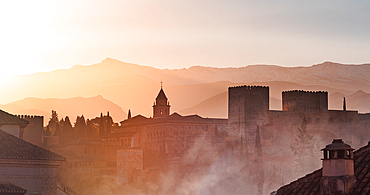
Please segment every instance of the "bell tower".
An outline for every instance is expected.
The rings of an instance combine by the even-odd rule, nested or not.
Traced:
[[[161,88],[159,92],[153,105],[153,118],[164,118],[169,116],[170,112],[170,106],[167,98],[163,90],[162,85],[162,81],[161,84]]]

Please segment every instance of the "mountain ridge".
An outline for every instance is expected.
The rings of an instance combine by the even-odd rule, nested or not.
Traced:
[[[8,103],[28,97],[45,98],[53,98],[90,97],[101,95],[120,106],[126,112],[129,108],[132,112],[150,116],[152,111],[151,107],[160,87],[160,80],[164,82],[163,87],[171,102],[173,111],[177,111],[189,108],[215,95],[226,91],[229,86],[244,84],[252,84],[280,82],[284,85],[297,86],[312,86],[309,90],[317,90],[328,89],[334,92],[339,91],[344,94],[351,94],[360,89],[366,92],[370,91],[370,64],[348,65],[331,62],[325,62],[309,66],[289,67],[274,65],[250,65],[243,67],[229,67],[223,68],[200,66],[199,65],[180,69],[159,69],[154,67],[122,62],[111,58],[106,58],[102,62],[91,65],[76,65],[72,68],[12,77],[7,83],[0,86],[0,91],[7,95],[0,96],[0,104]],[[270,87],[272,97],[279,100],[281,86],[274,84],[275,87]]]

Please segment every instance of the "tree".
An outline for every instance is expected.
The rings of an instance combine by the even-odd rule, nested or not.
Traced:
[[[304,117],[302,121],[300,129],[298,126],[298,129],[299,133],[295,139],[295,144],[291,146],[290,146],[294,156],[296,156],[296,159],[294,160],[295,164],[293,165],[294,171],[296,174],[301,175],[313,170],[313,167],[311,161],[314,161],[315,155],[314,156],[313,136],[307,133],[307,121],[305,117]]]
[[[107,112],[107,116],[103,117],[105,118],[106,127],[105,125],[106,129],[105,130],[106,134],[110,134],[111,133],[111,129],[113,124],[113,120],[109,114],[109,112]]]
[[[75,132],[77,136],[77,138],[86,138],[86,129],[87,127],[84,116],[82,115],[81,117],[77,116],[75,124]]]
[[[45,136],[51,136],[51,132],[49,128],[49,126],[47,126],[44,133]]]
[[[50,111],[52,112],[51,117],[49,120],[47,127],[48,127],[51,134],[54,134],[56,130],[56,124],[58,124],[59,123],[58,116],[57,112],[54,110]]]
[[[74,131],[69,118],[70,117],[66,116],[63,126],[62,131],[60,138],[60,142],[62,143],[66,143],[73,140],[74,138],[75,140],[75,136]]]
[[[59,123],[56,123],[55,134],[54,132],[53,136],[59,136],[60,137],[62,133],[61,134],[61,129]]]
[[[99,127],[99,137],[101,137],[105,135],[105,127],[104,122],[105,124],[104,120],[105,121],[102,113],[101,112]]]

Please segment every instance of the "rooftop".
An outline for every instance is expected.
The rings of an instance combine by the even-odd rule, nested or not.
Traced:
[[[363,195],[370,194],[370,141],[369,144],[359,149],[354,152],[354,160],[355,174],[357,181],[353,188],[350,190],[349,195]],[[292,182],[289,184],[282,187],[277,191],[277,195],[288,195],[286,194],[293,195],[304,194],[313,195],[320,194],[320,180],[322,176],[322,169],[319,169],[297,180]]]
[[[22,193],[24,194],[28,191],[24,189],[9,182],[0,182],[0,194],[5,194],[5,193],[10,195],[13,194],[22,194]]]
[[[65,158],[55,153],[48,150],[32,144],[22,139],[16,137],[10,134],[5,132],[2,130],[0,130],[0,160],[3,159],[21,159],[26,160],[24,159],[31,160],[50,160],[63,161],[66,159]]]
[[[167,98],[162,88],[161,88],[160,92],[158,93],[160,94],[158,94],[156,99],[166,99],[167,101]]]
[[[6,112],[2,110],[0,110],[0,125],[23,125],[23,124],[25,125],[29,123],[28,121],[20,118],[16,116]]]

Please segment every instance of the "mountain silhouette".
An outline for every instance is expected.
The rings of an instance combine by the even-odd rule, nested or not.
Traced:
[[[106,99],[113,102],[126,111],[130,109],[133,115],[140,114],[147,116],[152,116],[152,104],[160,88],[160,81],[163,80],[163,87],[169,99],[171,106],[171,111],[181,111],[194,106],[214,96],[226,91],[229,86],[244,84],[269,85],[271,98],[281,101],[281,90],[292,89],[317,90],[328,90],[329,94],[339,92],[345,95],[349,95],[361,89],[366,93],[370,91],[370,64],[354,65],[348,65],[330,62],[326,62],[306,67],[284,67],[273,65],[253,65],[237,68],[220,68],[197,66],[180,69],[162,69],[122,62],[118,60],[108,58],[99,63],[87,66],[77,65],[69,69],[65,69],[20,76],[9,77],[0,87],[0,91],[4,94],[0,98],[0,103],[4,104],[29,97],[42,98],[59,98],[63,99],[75,97],[92,97],[101,95]]]

